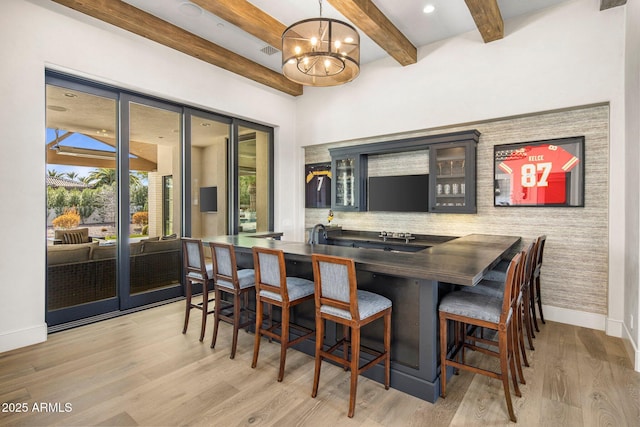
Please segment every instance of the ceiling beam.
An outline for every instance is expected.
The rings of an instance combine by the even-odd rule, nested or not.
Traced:
[[[485,43],[486,43],[504,38],[504,24],[497,1],[498,0],[464,0]]]
[[[611,8],[624,5],[627,3],[627,0],[601,0],[600,3],[600,11],[602,11]]]
[[[417,49],[394,25],[375,5],[371,0],[327,0],[331,5],[362,31],[402,65],[406,66],[417,62]]]
[[[286,25],[267,14],[246,0],[191,0],[191,2],[238,27],[281,51],[282,47],[282,40],[281,36],[286,28]]]
[[[57,3],[121,28],[206,62],[257,82],[294,96],[302,95],[302,85],[291,81],[283,75],[182,29],[119,0],[51,0]]]
[[[116,166],[115,157],[113,160],[109,159],[88,158],[80,156],[72,156],[59,154],[56,150],[51,148],[46,150],[46,160],[48,164],[90,167],[97,168],[107,168],[114,169]],[[143,171],[152,172],[157,171],[157,164],[144,159],[136,158],[131,158],[129,161],[129,169],[135,171]]]

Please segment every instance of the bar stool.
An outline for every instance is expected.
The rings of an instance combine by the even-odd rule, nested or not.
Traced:
[[[277,381],[281,382],[283,378],[286,358],[286,352],[288,348],[312,336],[314,331],[290,322],[290,309],[299,304],[313,299],[314,289],[314,282],[306,279],[295,277],[286,277],[286,270],[283,251],[276,249],[253,247],[256,293],[256,325],[254,350],[252,368],[256,367],[258,358],[261,336],[266,336],[279,341],[281,346],[279,371]],[[271,324],[267,327],[263,327],[263,304],[281,308],[281,321],[275,324]],[[290,329],[301,331],[302,335],[290,341]],[[273,332],[280,328],[280,333]]]
[[[524,336],[523,327],[527,334],[527,339],[531,350],[534,350],[533,341],[533,329],[530,310],[530,286],[533,263],[536,249],[535,242],[531,242],[524,251],[524,265],[518,279],[520,283],[516,307],[514,308],[517,318],[516,326],[518,343],[520,347],[523,362],[525,366],[529,367],[524,344]],[[482,279],[476,286],[468,287],[463,287],[463,291],[487,295],[495,298],[502,299],[504,291],[506,279],[506,271],[503,279],[503,281]],[[497,274],[493,277],[499,277]]]
[[[211,263],[205,263],[203,244],[200,239],[182,238],[185,275],[186,299],[186,310],[182,334],[186,333],[189,320],[190,311],[194,308],[202,311],[201,332],[199,340],[203,341],[205,333],[207,315],[215,312],[208,309],[208,304],[215,299],[209,299],[209,286],[213,286],[213,267]],[[198,303],[192,303],[193,287],[194,282],[202,285],[202,302]]]
[[[537,250],[531,285],[531,304],[533,324],[534,324],[536,331],[539,331],[535,309],[537,304],[539,314],[542,323],[545,324],[542,308],[541,290],[540,281],[540,276],[543,259],[543,254],[546,241],[546,235],[541,235],[536,239]]]
[[[524,252],[515,255],[509,264],[505,285],[505,290],[502,299],[496,298],[478,293],[455,291],[448,294],[441,301],[439,307],[441,370],[441,396],[446,398],[447,366],[451,366],[456,369],[462,369],[494,378],[502,380],[510,421],[517,422],[512,403],[509,384],[509,372],[510,370],[515,394],[521,396],[518,385],[515,360],[517,351],[516,346],[513,307],[516,305],[524,261]],[[449,357],[448,353],[447,338],[447,324],[448,320],[452,320],[456,331],[465,325],[496,330],[498,339],[498,352],[466,342],[464,338],[456,341]],[[464,359],[464,348],[500,358],[500,372],[491,371],[467,364]],[[459,353],[461,358],[457,360]]]
[[[355,265],[353,259],[313,254],[312,259],[315,283],[316,344],[314,381],[312,393],[313,398],[317,396],[322,358],[327,359],[342,365],[345,369],[349,368],[351,372],[350,392],[348,416],[352,418],[354,414],[358,377],[361,373],[383,361],[385,365],[385,389],[389,390],[390,378],[390,352],[392,303],[388,298],[374,293],[357,289]],[[360,343],[360,328],[380,318],[384,318],[384,348],[382,352],[363,347]],[[327,320],[343,325],[343,338],[325,351],[323,347],[325,322]],[[360,367],[359,362],[361,350],[374,355],[373,359]],[[342,347],[342,357],[332,353]],[[349,347],[351,351],[351,359],[349,360]]]
[[[223,321],[233,326],[232,344],[230,358],[234,359],[237,346],[238,332],[240,328],[244,328],[250,325],[253,319],[249,319],[248,301],[249,293],[255,289],[255,275],[253,269],[244,269],[238,270],[237,266],[234,246],[229,244],[210,242],[213,264],[214,289],[216,304],[214,314],[214,327],[211,348],[215,348],[217,338],[219,322]],[[233,296],[233,302],[226,301],[222,298],[222,291]],[[243,313],[246,317],[246,321],[242,322]]]

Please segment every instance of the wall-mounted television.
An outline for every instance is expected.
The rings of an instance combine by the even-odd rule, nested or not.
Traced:
[[[429,174],[423,174],[421,175],[387,176],[375,177],[370,177],[368,183],[368,211],[415,212],[428,212],[428,198]]]
[[[217,186],[211,187],[200,187],[200,212],[217,212]]]

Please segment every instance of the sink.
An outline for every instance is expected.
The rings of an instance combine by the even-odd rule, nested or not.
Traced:
[[[408,252],[412,253],[421,251],[430,247],[431,246],[419,245],[395,245],[391,246],[385,246],[382,250],[393,252]]]

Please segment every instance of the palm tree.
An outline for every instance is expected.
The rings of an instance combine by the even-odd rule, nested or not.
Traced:
[[[56,171],[55,169],[48,169],[47,172],[49,177],[60,178],[64,177],[64,173]]]
[[[68,178],[72,180],[77,180],[79,177],[78,173],[74,171],[70,171],[72,172],[68,172],[64,175]]]
[[[100,168],[91,171],[88,175],[87,179],[93,186],[98,187],[105,185],[110,185],[116,181],[116,173],[115,169],[107,168]]]
[[[87,177],[85,182],[90,184],[96,188],[105,185],[110,185],[116,182],[117,178],[115,169],[105,168],[99,168],[91,171]],[[131,187],[142,185],[142,181],[140,173],[131,173],[129,177],[130,188]]]

